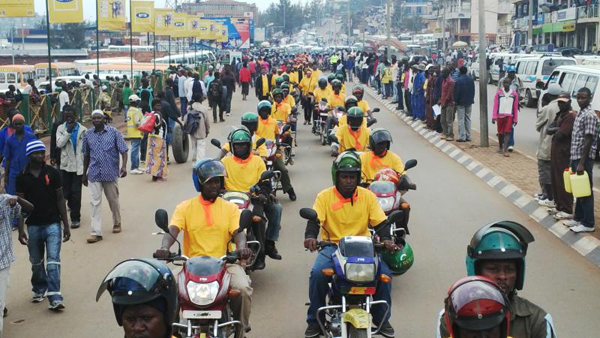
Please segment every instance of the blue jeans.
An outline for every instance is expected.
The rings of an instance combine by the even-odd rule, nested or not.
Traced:
[[[508,147],[513,146],[513,148],[515,143],[514,140],[514,124],[511,128],[511,132],[510,134],[508,146],[510,146]]]
[[[393,90],[392,100],[396,102],[398,101],[398,81],[393,81],[393,87],[392,92]]]
[[[60,255],[62,235],[62,231],[59,223],[54,223],[47,226],[40,226],[28,225],[27,229],[29,238],[28,243],[29,259],[32,265],[32,275],[31,279],[32,287],[32,291],[37,294],[44,294],[46,291],[49,301],[63,300],[60,290]],[[46,254],[47,263],[44,262],[44,250]]]
[[[142,140],[142,138],[137,138],[135,139],[131,139],[131,170],[137,169],[139,168],[140,156],[140,148]]]
[[[182,117],[186,115],[184,114],[187,114],[187,97],[180,97],[180,109]]]
[[[318,254],[311,271],[309,281],[309,295],[310,303],[307,315],[307,324],[317,324],[317,310],[326,305],[326,297],[329,290],[328,284],[332,278],[323,274],[321,270],[329,268],[336,269],[332,257],[333,253],[338,249],[334,246],[328,246],[321,250]],[[391,308],[386,317],[384,321],[388,321],[391,315],[392,298],[391,300],[392,283],[387,283],[379,282],[374,296],[374,300],[386,300]],[[384,305],[377,305],[372,308],[373,322],[377,325],[381,322],[386,309]],[[391,277],[392,273],[386,263],[381,260],[381,273]],[[321,318],[323,320],[324,312]]]
[[[169,119],[167,124],[167,143],[168,145],[172,144],[172,133],[175,126],[175,120],[171,119]]]
[[[266,217],[268,221],[268,227],[266,231],[266,240],[276,241],[278,240],[280,231],[280,224],[282,212],[282,206],[278,203],[270,203],[264,205],[264,212]]]
[[[577,198],[576,199],[574,216],[574,220],[579,222],[583,225],[587,227],[594,228],[595,223],[594,212],[594,197],[593,192],[590,196]],[[593,188],[593,165],[594,159],[588,158],[585,165],[585,170],[589,177],[590,183],[590,187]],[[572,172],[575,172],[580,160],[579,159],[571,161]]]

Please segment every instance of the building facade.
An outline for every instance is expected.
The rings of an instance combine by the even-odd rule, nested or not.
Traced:
[[[181,4],[181,9],[185,12],[190,14],[199,15],[205,18],[233,18],[254,20],[255,25],[258,24],[258,7],[253,3],[248,3],[231,0],[205,0],[207,1],[195,2],[185,2]]]
[[[478,22],[480,14],[478,6],[478,1],[464,0],[450,0],[446,2],[446,30],[449,34],[451,43],[458,41],[463,41],[468,43],[478,41],[479,31],[479,26]],[[490,43],[506,46],[510,45],[512,34],[511,24],[512,10],[512,6],[509,0],[485,0],[485,10],[483,15],[485,15],[486,35]]]

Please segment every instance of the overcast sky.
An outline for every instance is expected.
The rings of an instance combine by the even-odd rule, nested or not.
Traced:
[[[96,0],[83,0],[84,16],[86,20],[95,20],[96,18],[95,8]],[[246,1],[240,0],[243,2],[254,3],[262,10],[266,9],[270,4],[274,2],[278,2],[278,0],[252,0]],[[36,12],[40,14],[45,15],[45,0],[35,0],[35,6]],[[165,4],[165,0],[155,0],[155,8],[163,8]],[[301,0],[292,0],[292,3],[301,2]],[[129,1],[126,2],[129,3]]]

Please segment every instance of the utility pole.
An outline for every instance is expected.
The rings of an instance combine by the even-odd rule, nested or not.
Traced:
[[[348,36],[347,40],[348,40],[347,44],[350,45],[350,39],[352,31],[351,18],[350,0],[347,0],[348,14],[347,13],[348,19]]]
[[[133,46],[132,41],[133,21],[133,17],[132,4],[131,0],[130,1],[129,5],[130,11],[129,15],[130,17],[130,44],[130,65],[131,77],[130,81],[134,81],[133,68]]]
[[[442,34],[442,48],[444,52],[444,56],[447,49],[446,30],[446,13],[447,1],[445,0],[442,1],[443,7],[442,26],[442,30],[441,28]]]
[[[46,0],[46,22],[47,34],[48,62],[48,77],[50,92],[52,92],[52,76],[51,57],[51,35],[50,28],[49,11],[49,7],[48,0]]]
[[[533,4],[533,0],[529,0],[528,11],[529,9],[529,15],[528,34],[528,47],[532,47],[533,45],[533,38],[532,33],[533,21],[534,13]]]
[[[96,74],[99,78],[99,7],[98,0],[96,0],[96,14],[97,18],[96,25],[96,55],[97,65]]]
[[[391,27],[391,0],[387,0],[386,19],[386,25],[387,45],[387,52],[386,57],[389,61],[391,58],[391,37],[390,39],[391,31],[390,33]]]
[[[488,117],[487,110],[488,112],[487,99],[487,77],[490,75],[487,73],[486,60],[486,53],[487,43],[485,25],[485,0],[478,0],[479,20],[479,69],[480,75],[479,79],[480,125],[480,143],[482,147],[489,147],[488,128]]]

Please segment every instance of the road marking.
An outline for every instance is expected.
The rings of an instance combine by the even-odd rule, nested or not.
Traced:
[[[476,172],[476,176],[479,176],[477,177],[482,178],[490,172],[487,168],[483,167],[477,174]]]
[[[513,203],[516,205],[520,208],[522,208],[526,206],[532,199],[528,196],[526,195],[524,195],[520,197]]]
[[[572,247],[576,250],[582,255],[585,256],[588,254],[598,246],[600,245],[600,241],[596,238],[591,236],[587,236],[580,239],[573,244]]]

